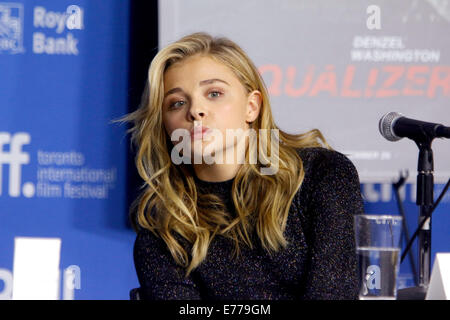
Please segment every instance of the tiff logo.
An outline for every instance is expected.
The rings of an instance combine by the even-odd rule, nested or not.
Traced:
[[[0,132],[0,196],[2,195],[3,177],[3,164],[9,164],[9,170],[8,193],[10,197],[19,197],[21,193],[21,182],[22,166],[30,163],[30,157],[28,153],[23,151],[22,147],[30,143],[31,139],[30,135],[25,132],[19,132],[13,135],[8,132]],[[33,197],[35,190],[34,183],[28,182],[22,186],[23,195],[27,197]],[[6,145],[9,145],[9,151],[4,150]]]

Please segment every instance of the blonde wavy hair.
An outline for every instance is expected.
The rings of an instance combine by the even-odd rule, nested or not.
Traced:
[[[224,37],[213,37],[209,34],[200,32],[188,35],[162,49],[152,60],[148,73],[148,78],[139,109],[121,119],[131,123],[131,137],[133,144],[137,147],[135,160],[138,172],[144,183],[142,192],[131,207],[132,223],[136,231],[141,228],[147,229],[163,239],[177,264],[185,268],[187,277],[205,258],[211,241],[217,234],[234,240],[234,255],[239,255],[241,244],[254,248],[250,236],[255,228],[262,247],[270,253],[275,252],[289,244],[283,235],[291,203],[304,178],[303,162],[295,149],[311,147],[325,147],[331,149],[319,130],[315,129],[302,134],[291,134],[284,132],[277,127],[272,116],[267,90],[258,70],[243,50],[234,42]],[[162,120],[162,107],[164,92],[164,73],[173,64],[197,54],[205,55],[229,67],[249,93],[257,89],[262,95],[259,117],[250,125],[254,129],[278,129],[280,142],[277,162],[278,170],[274,175],[263,175],[260,171],[263,166],[259,160],[254,165],[248,161],[241,165],[232,183],[232,199],[236,212],[235,216],[230,215],[221,199],[215,195],[199,193],[195,184],[193,167],[185,164],[176,165],[172,163],[170,156],[171,141],[166,132]],[[266,146],[257,135],[258,150]],[[247,147],[245,153],[248,160],[252,151]]]

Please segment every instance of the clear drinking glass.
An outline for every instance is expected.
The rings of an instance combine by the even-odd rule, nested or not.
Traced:
[[[364,214],[354,216],[356,248],[359,262],[358,268],[359,272],[360,287],[359,300],[395,300],[397,295],[397,277],[399,268],[400,252],[400,243],[402,228],[402,217],[391,215],[368,215]]]

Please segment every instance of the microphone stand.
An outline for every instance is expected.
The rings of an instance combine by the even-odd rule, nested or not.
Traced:
[[[398,300],[424,300],[429,286],[431,265],[431,215],[433,208],[434,176],[433,152],[431,148],[432,139],[424,137],[415,141],[419,149],[417,184],[417,192],[416,203],[419,207],[419,225],[428,218],[428,222],[423,223],[423,227],[419,230],[418,239],[418,258],[419,270],[417,282],[419,286],[398,290]]]
[[[405,184],[406,180],[408,177],[408,171],[405,176],[400,171],[400,179],[396,182],[392,183],[393,188],[394,188],[398,206],[398,210],[403,218],[402,222],[403,226],[403,234],[407,245],[410,243],[411,239],[410,239],[406,217],[399,191],[401,187]],[[417,281],[418,275],[416,271],[416,264],[413,256],[411,251],[405,249],[410,261],[412,272],[414,276],[414,285],[417,285]],[[400,264],[403,261],[401,260]]]

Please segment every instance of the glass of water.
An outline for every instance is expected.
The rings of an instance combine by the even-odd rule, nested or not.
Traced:
[[[356,246],[359,263],[358,267],[359,271],[360,290],[359,295],[359,300],[395,300],[397,295],[397,277],[399,268],[400,252],[400,243],[402,228],[402,217],[391,215],[370,215],[364,214],[354,216]]]

